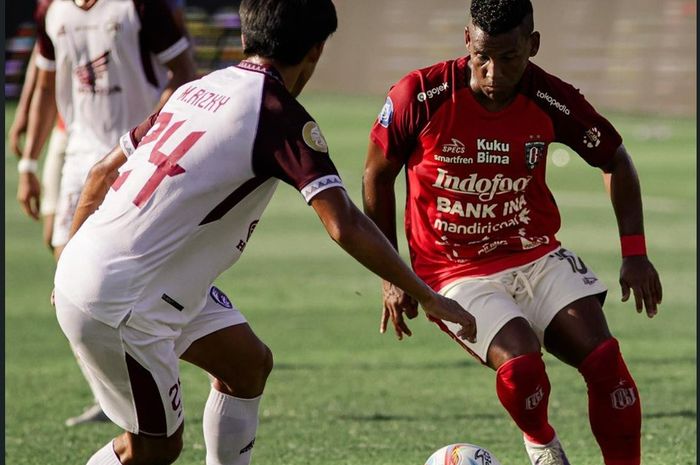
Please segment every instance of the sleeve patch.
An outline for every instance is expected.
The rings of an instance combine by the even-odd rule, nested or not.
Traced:
[[[382,126],[386,128],[390,125],[393,118],[394,109],[393,102],[390,97],[387,97],[384,105],[378,117],[378,123]]]
[[[336,187],[344,188],[342,181],[338,175],[328,175],[317,179],[306,185],[300,192],[308,204],[318,193],[319,193],[329,188]]]
[[[315,151],[323,153],[328,153],[328,145],[317,123],[313,121],[309,121],[302,127],[302,137],[307,146],[308,146]]]

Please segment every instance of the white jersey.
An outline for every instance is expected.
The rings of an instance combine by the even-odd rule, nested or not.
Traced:
[[[172,96],[158,115],[154,115],[122,138],[122,147],[129,157],[103,203],[68,243],[58,263],[55,284],[57,291],[100,321],[115,327],[127,317],[130,325],[152,334],[174,331],[191,320],[204,305],[210,283],[239,259],[280,179],[299,189],[307,202],[326,188],[343,186],[329,155],[328,148],[317,124],[287,90],[276,71],[243,62],[237,66],[215,72],[181,87]]]
[[[37,8],[38,46],[37,67],[56,72],[56,99],[59,112],[65,120],[68,137],[66,152],[68,164],[79,157],[86,170],[115,146],[120,136],[152,112],[156,106],[167,80],[167,70],[163,65],[187,49],[188,42],[176,25],[168,6],[163,0],[99,0],[87,10],[80,9],[72,0],[41,0]]]

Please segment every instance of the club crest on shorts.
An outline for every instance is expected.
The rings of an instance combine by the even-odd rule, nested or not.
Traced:
[[[309,147],[318,152],[328,153],[328,145],[318,125],[315,121],[309,121],[303,126],[302,133],[303,140]]]
[[[528,169],[532,170],[544,156],[545,152],[545,143],[540,141],[525,142],[525,159]]]
[[[212,286],[210,290],[210,295],[213,300],[222,306],[229,309],[234,307],[229,299],[221,290],[214,286]]]

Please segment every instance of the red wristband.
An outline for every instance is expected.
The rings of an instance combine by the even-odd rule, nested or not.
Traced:
[[[625,235],[620,237],[621,245],[621,251],[622,257],[645,255],[647,254],[646,248],[645,239],[644,235]]]

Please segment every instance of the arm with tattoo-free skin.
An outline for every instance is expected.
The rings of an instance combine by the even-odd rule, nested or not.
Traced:
[[[383,149],[373,142],[370,141],[363,179],[363,203],[365,214],[376,224],[378,228],[386,237],[396,250],[398,249],[396,235],[396,214],[394,185],[396,178],[403,168],[403,164],[397,161],[388,159],[384,156]],[[411,337],[412,333],[404,319],[404,315],[411,320],[417,316],[417,301],[401,288],[385,280],[382,284],[383,301],[382,314],[380,324],[380,332],[385,333],[389,318],[393,325],[396,336],[400,340],[406,335]]]
[[[27,134],[24,148],[22,152],[22,159],[35,163],[39,158],[43,147],[50,134],[56,119],[57,111],[55,96],[55,72],[38,68],[36,82],[29,107],[29,115],[27,127]],[[39,179],[33,170],[20,172],[17,199],[25,213],[33,219],[38,220],[40,212],[40,199],[41,189]]]
[[[611,161],[603,168],[618,226],[620,237],[644,237],[643,213],[640,185],[637,173],[630,157],[622,144],[617,150]],[[626,256],[623,249],[623,255],[619,281],[621,286],[623,302],[627,301],[632,293],[634,297],[636,310],[640,313],[644,309],[650,318],[656,314],[662,299],[662,288],[658,273],[645,253],[637,253]]]
[[[426,313],[436,318],[460,324],[462,328],[457,335],[473,342],[476,340],[476,329],[474,317],[461,307],[458,303],[435,292],[416,275],[397,253],[392,245],[374,223],[353,204],[343,189],[331,188],[317,194],[310,202],[332,239],[354,258],[374,273],[402,289],[420,304]]]

